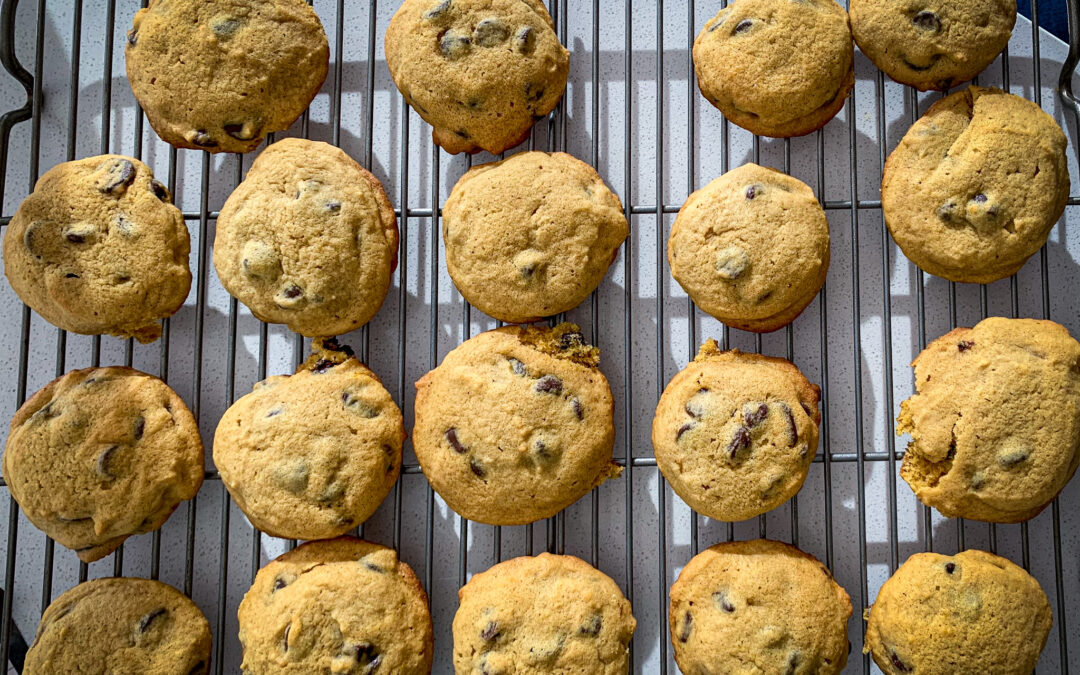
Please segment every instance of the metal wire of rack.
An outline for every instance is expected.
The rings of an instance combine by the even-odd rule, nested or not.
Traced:
[[[1080,334],[1076,271],[1077,245],[1059,223],[1050,245],[1010,281],[979,287],[940,282],[917,271],[897,251],[887,235],[873,178],[906,128],[934,98],[891,84],[859,55],[857,90],[832,125],[804,139],[778,141],[751,137],[699,102],[689,50],[697,31],[722,3],[697,0],[548,0],[560,36],[573,54],[568,98],[534,131],[527,148],[568,150],[597,166],[622,199],[633,232],[609,278],[585,305],[569,314],[605,352],[603,367],[616,396],[617,455],[626,472],[554,518],[531,526],[504,528],[472,524],[448,511],[427,485],[410,451],[392,496],[358,534],[393,546],[418,571],[430,596],[436,625],[436,672],[449,672],[450,626],[458,589],[470,574],[509,557],[546,550],[577,554],[615,577],[634,606],[639,625],[633,646],[633,672],[674,672],[666,628],[667,589],[688,557],[717,541],[765,536],[786,539],[825,560],[860,608],[870,605],[877,587],[912,551],[982,547],[1011,556],[1037,575],[1050,597],[1056,620],[1039,672],[1080,671],[1080,508],[1075,481],[1043,516],[1017,527],[944,520],[916,502],[896,473],[903,450],[891,432],[895,406],[911,389],[906,361],[939,332],[993,314],[1051,317]],[[299,364],[307,346],[301,337],[255,320],[217,285],[208,265],[216,208],[242,177],[252,158],[175,150],[155,138],[122,81],[122,36],[139,0],[73,0],[69,3],[5,0],[0,7],[0,63],[20,87],[0,89],[17,107],[0,118],[0,227],[40,173],[41,164],[112,151],[140,157],[165,176],[192,231],[195,288],[187,306],[165,323],[161,342],[145,346],[110,338],[68,335],[35,318],[6,287],[0,293],[0,344],[16,381],[1,380],[0,414],[10,416],[33,389],[70,368],[119,362],[158,374],[182,394],[210,439],[218,416],[250,383]],[[440,265],[440,203],[472,158],[448,157],[426,139],[427,127],[401,100],[378,58],[380,35],[398,2],[314,0],[332,44],[332,68],[323,94],[290,132],[339,144],[383,179],[396,205],[402,233],[395,289],[374,322],[347,339],[384,379],[411,423],[411,383],[461,340],[496,324],[463,301]],[[708,336],[722,338],[722,345],[786,356],[822,385],[822,442],[806,487],[788,505],[748,523],[717,523],[693,514],[664,486],[648,443],[648,419],[664,384]],[[794,325],[768,337],[729,330],[697,310],[666,274],[665,230],[687,194],[742,160],[770,164],[810,182],[830,216],[834,261],[825,290]],[[253,530],[233,505],[212,466],[201,493],[151,536],[131,539],[107,561],[84,565],[27,523],[9,496],[6,511],[0,663],[19,663],[19,635],[30,637],[37,618],[59,591],[90,577],[126,574],[164,579],[194,598],[212,621],[214,673],[238,672],[235,607],[259,566],[296,542],[275,541]],[[1042,89],[1042,40],[1055,55],[1065,48],[1039,32],[1035,2],[1032,23],[1018,22],[1013,44],[981,79],[1056,107]],[[1071,45],[1059,79],[1073,153],[1080,137],[1080,102],[1072,94],[1072,71],[1080,57],[1080,16],[1069,0]],[[860,652],[863,625],[857,610],[848,628],[854,648],[847,672],[872,672],[871,660]],[[98,118],[89,120],[85,109],[96,101]],[[100,58],[96,73],[81,67]]]

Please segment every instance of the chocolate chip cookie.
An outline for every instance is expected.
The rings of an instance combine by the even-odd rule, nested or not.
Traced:
[[[988,66],[1006,46],[1011,36],[1017,13],[1016,0],[850,0],[850,17],[853,36],[861,51],[881,70],[895,81],[923,90],[943,90],[972,79]]]
[[[706,23],[694,42],[693,61],[699,87],[703,95],[732,122],[756,134],[773,137],[801,136],[821,128],[841,110],[854,84],[854,51],[847,12],[833,0],[738,0],[730,3]]]
[[[874,660],[886,675],[917,673],[929,675],[951,675],[955,673],[993,673],[997,675],[1027,675],[1033,672],[1053,622],[1050,605],[1038,582],[1019,566],[1004,558],[980,550],[966,550],[952,557],[930,552],[912,555],[883,585],[869,611],[864,651],[872,654]]]
[[[828,568],[813,556],[782,542],[761,539],[752,541],[721,543],[703,551],[689,561],[670,590],[669,626],[676,661],[683,673],[784,673],[802,675],[832,675],[843,671],[850,647],[846,624],[853,611],[848,594],[833,578]]]
[[[405,0],[389,24],[385,38],[385,54],[391,77],[411,107],[433,127],[433,141],[452,154],[485,150],[496,155],[525,141],[535,121],[544,118],[559,102],[565,90],[569,67],[569,53],[559,41],[551,18],[541,0]]]
[[[996,89],[972,87],[939,100],[912,126],[886,162],[882,185],[882,209],[890,232],[906,256],[925,271],[957,282],[988,283],[1014,274],[1045,243],[1054,224],[1063,214],[1070,186],[1066,160],[1066,136],[1055,121],[1032,102]]]
[[[420,466],[434,489],[454,511],[471,520],[494,525],[521,525],[554,515],[606,480],[619,475],[622,469],[611,460],[614,437],[612,396],[607,380],[599,369],[599,349],[586,344],[576,325],[562,324],[552,329],[536,326],[504,327],[477,335],[447,354],[442,363],[416,383],[414,446]]]
[[[1007,523],[1026,521],[1041,512],[1070,480],[1080,462],[1080,345],[1062,325],[1048,321],[993,317],[970,328],[958,328],[935,340],[914,360],[916,394],[901,404],[896,433],[912,435],[900,472],[920,500],[946,516]]]
[[[31,194],[20,204],[4,235],[3,252],[5,274],[20,299],[53,325],[81,334],[110,334],[150,342],[161,336],[160,320],[175,313],[185,301],[191,285],[189,236],[181,212],[173,205],[170,193],[142,161],[118,155],[104,155],[58,164],[41,176]]]
[[[203,449],[195,419],[178,395],[156,377],[123,366],[74,370],[49,383],[25,402],[12,419],[3,458],[2,473],[11,493],[29,520],[57,542],[75,551],[83,562],[96,561],[119,547],[128,536],[157,530],[181,502],[192,498],[201,486],[204,472]]]
[[[397,260],[398,233],[394,211],[379,180],[336,147],[320,142],[289,137],[270,145],[255,159],[246,178],[227,199],[218,218],[213,262],[224,287],[263,321],[287,324],[291,330],[312,337],[344,334],[365,324],[377,313],[385,298]]]
[[[597,288],[629,231],[619,198],[608,188],[592,167],[566,153],[522,152],[502,161],[473,167],[455,185],[444,207],[443,228],[448,272],[467,301],[490,316],[511,323],[529,322],[570,310],[580,304]]]
[[[667,256],[672,275],[700,308],[732,327],[759,332],[775,331],[793,321],[816,296],[826,279],[830,258],[829,226],[824,211],[807,185],[791,176],[753,164],[746,164],[723,175],[689,196],[680,211],[669,234]]]
[[[405,436],[401,412],[375,374],[354,357],[351,350],[332,341],[316,339],[310,356],[293,375],[271,377],[255,385],[254,391],[238,400],[226,411],[218,425],[213,450],[215,464],[228,491],[255,527],[273,536],[302,539],[322,539],[340,535],[371,517],[393,486],[401,469],[402,444]]]
[[[210,672],[211,633],[207,619],[191,600],[169,585],[153,580],[137,578],[101,578],[82,583],[65,592],[49,605],[41,619],[34,642],[26,656],[23,675],[52,675],[60,673],[108,673],[118,675],[203,675]]]
[[[161,138],[175,147],[201,149],[213,152],[248,152],[256,148],[267,134],[285,130],[304,112],[323,84],[328,71],[329,49],[325,32],[313,9],[303,0],[150,0],[149,6],[136,12],[125,46],[127,74],[133,92],[151,125]]]
[[[308,675],[312,673],[333,673],[427,675],[431,672],[433,656],[433,634],[426,593],[410,567],[392,549],[350,537],[307,543],[282,555],[260,570],[238,609],[239,636],[243,649],[242,671],[249,675]]]
[[[459,591],[460,605],[453,622],[455,672],[459,675],[478,673],[514,673],[518,675],[537,675],[551,673],[588,673],[596,675],[621,675],[628,672],[630,642],[636,626],[630,605],[615,582],[608,576],[576,557],[543,553],[536,557],[526,556],[502,562],[475,576]]]
[[[703,344],[696,358],[672,379],[661,396],[652,425],[652,439],[657,465],[675,492],[694,510],[716,520],[741,521],[771,510],[787,501],[801,489],[818,446],[820,388],[812,383],[788,360],[737,351],[721,351],[711,338]]]

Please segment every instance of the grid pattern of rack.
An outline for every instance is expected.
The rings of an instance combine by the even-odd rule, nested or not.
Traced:
[[[633,645],[634,672],[675,672],[666,631],[666,591],[688,557],[716,541],[768,536],[792,542],[827,562],[859,608],[867,606],[886,576],[914,551],[982,547],[1007,555],[1034,572],[1050,596],[1056,620],[1039,672],[1080,671],[1080,486],[1074,481],[1050,509],[1029,524],[1000,527],[946,520],[919,505],[896,474],[904,443],[891,434],[896,405],[912,390],[906,362],[936,335],[992,314],[1054,318],[1080,335],[1079,245],[1064,232],[1080,198],[1074,195],[1048,246],[1014,278],[984,288],[949,284],[916,271],[887,238],[875,184],[884,159],[911,122],[936,98],[892,84],[858,55],[856,91],[843,112],[822,132],[789,141],[757,139],[725,122],[696,92],[689,48],[698,29],[721,5],[720,0],[548,0],[558,31],[572,53],[571,83],[564,103],[533,132],[528,148],[567,150],[596,166],[623,201],[633,234],[595,297],[569,315],[604,352],[603,366],[616,396],[617,455],[626,472],[553,519],[527,527],[497,528],[469,523],[451,513],[429,489],[407,447],[404,474],[391,496],[360,534],[399,549],[429,589],[436,625],[436,672],[449,672],[450,624],[460,584],[497,560],[547,550],[577,554],[613,576],[633,603],[639,626]],[[0,415],[10,416],[28,394],[67,369],[117,362],[164,377],[189,402],[208,440],[223,409],[257,379],[289,370],[305,356],[304,339],[260,322],[221,290],[209,265],[216,211],[252,159],[169,149],[147,126],[123,79],[123,35],[140,0],[3,0],[0,16],[0,61],[13,79],[0,85],[6,113],[0,121],[0,228],[41,171],[60,161],[105,152],[123,152],[146,160],[173,191],[191,229],[195,288],[180,314],[164,322],[165,337],[155,344],[68,335],[34,317],[5,286],[0,292]],[[381,37],[397,0],[314,0],[331,42],[331,71],[322,94],[290,133],[339,144],[383,180],[401,218],[401,264],[386,306],[368,327],[346,338],[383,378],[412,425],[412,383],[460,341],[496,324],[464,304],[440,262],[440,203],[472,158],[450,157],[431,145],[426,125],[402,103],[381,62]],[[710,335],[728,346],[789,357],[823,387],[822,442],[804,491],[788,504],[747,524],[718,523],[693,515],[662,483],[647,439],[651,411],[665,383]],[[788,171],[812,185],[828,212],[833,234],[833,261],[826,289],[794,325],[765,337],[727,329],[695,309],[669,276],[663,255],[666,230],[687,193],[746,160]],[[238,671],[235,607],[260,565],[295,542],[274,541],[250,529],[209,465],[203,490],[158,532],[131,540],[110,558],[87,567],[30,526],[9,497],[2,500],[4,559],[0,663],[19,642],[15,626],[29,639],[43,606],[77,581],[116,573],[161,578],[189,593],[207,613],[214,633],[213,672]],[[1070,139],[1070,166],[1075,179],[1078,122],[1043,85],[1043,67],[1065,61],[1065,47],[1021,19],[1009,50],[980,79],[1037,100],[1065,126]],[[849,626],[853,649],[847,672],[869,672],[858,608]],[[1071,11],[1073,44],[1080,35],[1077,12]]]

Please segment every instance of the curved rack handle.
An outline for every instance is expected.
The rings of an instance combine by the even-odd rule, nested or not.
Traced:
[[[15,52],[15,21],[19,0],[2,0],[0,7],[0,62],[6,71],[22,85],[26,93],[26,102],[20,107],[6,112],[0,115],[0,202],[4,193],[10,134],[15,125],[32,117],[34,99],[34,78],[19,61]]]
[[[1080,101],[1074,93],[1072,81],[1078,64],[1080,60],[1080,0],[1066,0],[1069,38],[1069,52],[1059,74],[1058,87],[1059,94],[1068,108],[1070,108],[1080,122]]]

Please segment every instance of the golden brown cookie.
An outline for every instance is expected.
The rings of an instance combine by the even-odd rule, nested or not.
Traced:
[[[457,182],[445,204],[443,224],[447,270],[468,302],[492,317],[514,323],[533,321],[573,309],[588,297],[600,283],[629,230],[620,202],[592,167],[566,153],[522,152],[502,161],[473,167]]]
[[[669,626],[676,661],[683,673],[697,675],[709,673],[760,673],[802,675],[835,675],[844,669],[850,648],[846,625],[853,611],[848,594],[833,578],[829,569],[814,557],[782,542],[761,539],[752,541],[721,543],[703,551],[690,560],[670,590]]]
[[[550,16],[541,0],[405,0],[388,26],[385,38],[386,61],[393,80],[411,107],[433,127],[433,141],[452,154],[485,150],[496,155],[525,141],[535,121],[544,117],[558,104],[565,90],[569,67],[569,53],[560,43]]]
[[[801,136],[821,128],[841,110],[854,83],[854,49],[846,11],[833,0],[734,0],[708,21],[693,43],[693,61],[699,87],[705,98],[722,111],[728,120],[756,134],[773,137]]]
[[[361,327],[375,315],[385,299],[397,261],[398,232],[394,210],[379,180],[338,148],[322,142],[291,138],[275,142],[259,154],[244,180],[227,199],[218,218],[213,262],[224,287],[263,321],[287,324],[290,329],[310,337],[339,335]]]
[[[49,383],[26,401],[13,418],[3,457],[3,475],[11,494],[31,522],[62,545],[74,550],[83,562],[97,561],[119,547],[127,537],[159,529],[180,502],[193,498],[204,480],[203,449],[194,417],[177,394],[158,378],[124,366],[75,370]]]
[[[1007,559],[980,550],[966,550],[952,557],[930,552],[912,555],[882,586],[873,605],[869,610],[864,648],[886,675],[904,675],[910,673],[941,675],[992,673],[996,675],[1028,675],[1033,672],[1053,622],[1048,599],[1036,580],[1024,570]]]
[[[725,173],[688,197],[670,230],[667,256],[672,275],[699,307],[729,326],[761,333],[776,330],[793,321],[818,294],[826,279],[830,258],[830,238],[827,217],[808,185],[788,175],[751,163]]]
[[[992,317],[971,328],[957,328],[929,344],[914,361],[916,394],[901,404],[896,433],[911,433],[912,439],[903,458],[901,474],[921,501],[947,516],[1008,523],[1029,520],[1043,510],[1071,479],[1080,461],[1080,344],[1059,324],[1048,321]]]
[[[713,519],[728,521],[745,520],[778,507],[797,493],[804,483],[818,444],[820,388],[812,383],[788,360],[737,351],[721,351],[711,338],[701,348],[696,358],[670,381],[658,403],[652,427],[652,439],[657,465],[675,492],[694,510]]]
[[[477,335],[447,354],[442,363],[417,382],[413,443],[421,468],[434,489],[454,511],[469,519],[493,525],[521,525],[554,515],[608,479],[620,475],[621,469],[611,460],[614,437],[612,395],[606,378],[599,369],[599,349],[586,344],[576,325],[562,324],[553,329],[535,326],[504,327]]]
[[[1000,90],[972,87],[939,100],[912,126],[886,162],[882,184],[882,208],[890,233],[908,258],[925,271],[957,282],[988,283],[1014,274],[1045,242],[1055,223],[1063,214],[1069,191],[1065,135],[1055,121],[1032,102]]]
[[[127,74],[133,92],[153,128],[163,140],[179,148],[203,149],[212,152],[248,152],[256,148],[267,134],[285,130],[304,112],[323,84],[328,71],[329,49],[325,32],[314,10],[303,0],[150,0],[149,6],[136,12],[125,46]]]
[[[151,342],[161,335],[160,319],[172,316],[184,303],[191,285],[189,236],[180,210],[173,206],[170,193],[145,164],[135,159],[118,155],[104,155],[58,164],[39,178],[32,193],[22,202],[5,231],[3,245],[4,271],[19,298],[54,326],[81,334],[109,334]]]
[[[481,673],[513,673],[517,675],[537,675],[553,673],[588,673],[594,675],[624,675],[629,669],[629,645],[636,626],[630,605],[615,582],[602,572],[576,557],[543,553],[536,557],[526,556],[502,562],[474,576],[459,591],[460,605],[453,622],[455,672],[459,675],[473,675]]]

